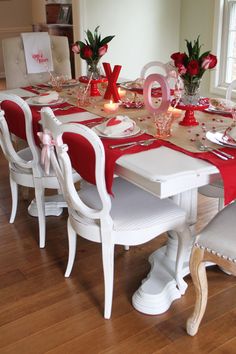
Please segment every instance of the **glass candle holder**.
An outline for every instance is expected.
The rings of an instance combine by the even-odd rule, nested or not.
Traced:
[[[171,136],[171,132],[172,124],[174,120],[172,113],[168,112],[163,112],[165,113],[158,114],[154,114],[154,120],[156,127],[157,131],[156,132],[156,137],[158,138],[165,139]]]

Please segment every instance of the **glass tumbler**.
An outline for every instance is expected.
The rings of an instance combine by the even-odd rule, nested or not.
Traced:
[[[85,107],[89,105],[90,103],[90,91],[87,85],[80,85],[79,87],[78,85],[77,96],[77,103],[79,107]]]
[[[156,137],[159,138],[163,139],[167,138],[171,136],[171,129],[174,118],[172,114],[172,112],[165,112],[157,115],[156,113],[154,116],[154,120],[156,127]]]

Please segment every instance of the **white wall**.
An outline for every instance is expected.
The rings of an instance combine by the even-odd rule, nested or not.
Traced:
[[[185,43],[185,39],[192,40],[196,39],[199,34],[200,36],[200,42],[205,45],[202,48],[203,51],[212,50],[213,35],[213,31],[214,11],[215,0],[181,0],[181,13],[180,36],[180,50],[185,52],[186,48]],[[201,88],[201,95],[209,96],[210,84],[210,73],[209,71],[204,74],[202,81]]]
[[[45,23],[46,21],[46,10],[45,1],[43,0],[31,0],[32,2],[32,23],[34,24],[41,23]]]
[[[103,37],[109,35],[115,34],[115,38],[110,42],[108,53],[104,56],[103,61],[110,62],[112,66],[116,64],[122,65],[122,70],[119,76],[131,79],[137,78],[143,65],[152,60],[159,60],[165,62],[170,61],[170,54],[179,49],[180,8],[181,0],[97,0],[80,0],[80,10],[83,14],[81,20],[83,28],[80,39],[83,40],[84,36],[83,30],[89,29],[93,31],[97,25],[100,25],[100,31]]]
[[[2,39],[5,38],[17,36],[22,32],[26,32],[32,30],[31,0],[13,0],[9,1],[0,1],[0,78],[5,76],[3,63],[2,46]]]

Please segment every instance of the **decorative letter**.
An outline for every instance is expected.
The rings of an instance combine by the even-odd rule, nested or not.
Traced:
[[[167,78],[160,74],[150,74],[146,79],[144,83],[143,93],[144,97],[144,102],[145,106],[151,113],[155,114],[164,112],[168,110],[170,103],[170,88],[168,83]],[[158,82],[160,84],[162,93],[162,101],[159,107],[157,107],[153,104],[152,99],[151,92],[152,86],[154,82]]]
[[[104,71],[105,69],[106,76],[108,80],[108,84],[107,89],[104,96],[104,99],[111,99],[112,95],[113,97],[113,102],[119,102],[120,100],[120,99],[116,84],[120,71],[122,66],[118,65],[115,65],[114,68],[113,72],[111,71],[111,67],[109,63],[103,63]]]

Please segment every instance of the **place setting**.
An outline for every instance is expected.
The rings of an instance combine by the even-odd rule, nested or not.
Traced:
[[[221,115],[232,116],[236,114],[236,106],[235,102],[232,101],[227,99],[219,98],[209,98],[209,107],[204,111],[211,113],[219,114]]]
[[[25,101],[31,106],[48,106],[46,105],[52,106],[61,104],[65,102],[65,99],[59,96],[58,92],[54,91],[44,91],[38,95],[31,97],[27,98]]]

